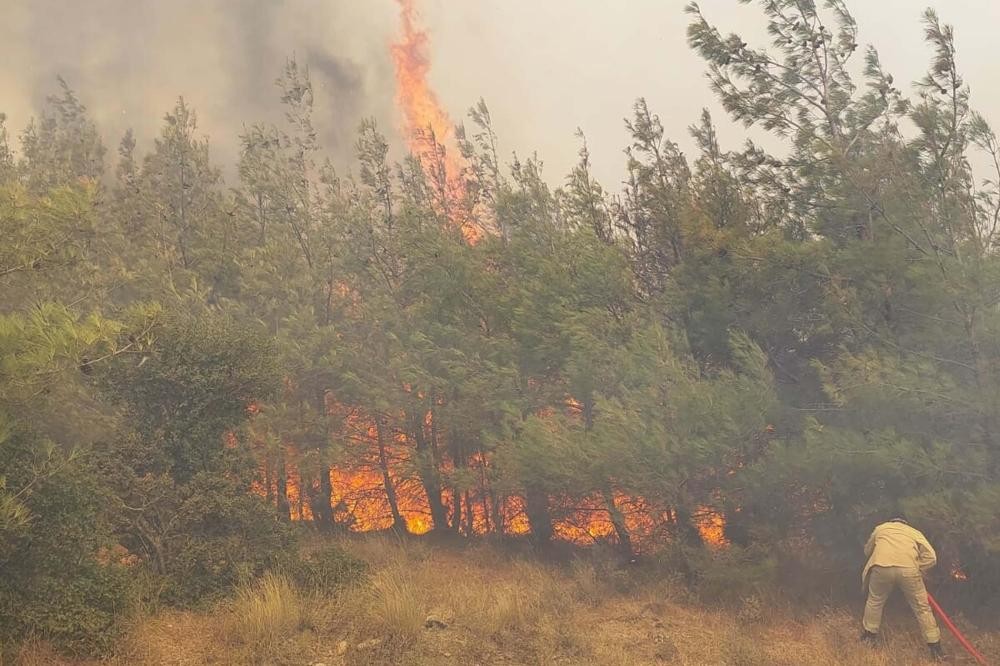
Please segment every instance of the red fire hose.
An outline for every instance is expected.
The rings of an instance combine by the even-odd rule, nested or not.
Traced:
[[[933,610],[963,647],[981,666],[988,666],[986,659],[975,648],[966,638],[955,625],[930,593],[928,593],[928,601]]]

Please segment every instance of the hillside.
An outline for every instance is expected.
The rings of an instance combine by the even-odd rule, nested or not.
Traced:
[[[380,0],[398,30],[369,46],[394,76],[399,127],[365,119],[356,129],[352,166],[337,169],[321,128],[337,111],[323,104],[323,53],[296,49],[282,62],[252,59],[273,78],[274,116],[233,107],[225,132],[241,149],[223,160],[191,97],[163,98],[157,138],[106,135],[92,101],[111,109],[123,86],[93,88],[59,77],[50,94],[7,94],[14,104],[37,100],[37,116],[22,127],[0,123],[0,664],[101,658],[108,664],[624,664],[784,664],[917,663],[923,650],[903,607],[882,653],[858,647],[861,554],[875,569],[868,628],[893,578],[922,606],[918,569],[930,571],[929,587],[969,630],[1000,631],[1000,165],[1000,137],[977,109],[954,28],[931,8],[922,15],[927,74],[912,85],[871,47],[844,0],[719,0],[748,20],[693,3],[683,10],[687,45],[700,60],[716,105],[686,120],[691,151],[667,128],[677,109],[592,88],[559,110],[568,139],[578,113],[596,103],[622,106],[621,181],[601,184],[584,130],[573,143],[579,159],[569,173],[552,173],[542,152],[511,150],[506,123],[532,127],[539,118],[530,103],[514,119],[490,115],[491,77],[479,76],[463,117],[431,85],[432,27],[418,0]],[[87,42],[146,62],[106,27]],[[924,638],[939,649],[929,609],[922,609]],[[575,74],[569,66],[550,75],[554,84]],[[994,655],[997,637],[975,636]]]
[[[647,571],[617,571],[600,558],[582,557],[560,565],[546,564],[490,546],[459,547],[378,536],[338,542],[346,551],[366,561],[371,569],[363,580],[322,598],[279,585],[280,592],[222,601],[198,611],[165,610],[142,618],[129,632],[116,656],[102,662],[63,662],[37,645],[25,648],[20,661],[25,666],[46,664],[105,665],[302,664],[327,666],[393,664],[431,665],[544,664],[631,666],[664,664],[689,665],[911,665],[924,663],[924,649],[911,617],[899,598],[891,605],[885,628],[888,644],[881,650],[866,649],[857,643],[859,607],[828,608],[819,612],[799,610],[771,595],[753,596],[723,607],[701,600],[697,591],[668,575],[657,580]],[[1000,654],[1000,633],[976,634],[973,639],[987,656]],[[945,637],[952,663],[966,663],[956,643]]]

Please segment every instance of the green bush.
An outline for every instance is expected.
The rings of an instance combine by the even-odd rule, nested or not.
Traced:
[[[22,635],[38,635],[64,651],[81,655],[95,655],[107,653],[122,630],[125,619],[129,616],[132,599],[131,571],[117,564],[102,565],[95,562],[85,562],[71,571],[53,572],[36,577],[31,590],[20,590],[13,597],[17,598],[17,616],[13,626]]]
[[[365,562],[354,557],[334,546],[327,546],[317,551],[305,554],[286,565],[286,571],[302,590],[308,592],[329,593],[363,578],[367,573],[368,568]]]
[[[114,543],[103,517],[107,501],[94,470],[78,458],[71,457],[39,440],[23,433],[8,440],[0,448],[0,472],[14,487],[29,488],[21,495],[30,519],[19,524],[0,524],[0,643],[12,645],[28,637],[37,637],[64,651],[82,655],[105,653],[119,633],[124,619],[130,614],[134,597],[131,572],[119,563],[121,553],[108,556]]]
[[[245,581],[259,577],[276,565],[292,544],[290,530],[276,519],[273,509],[261,498],[246,493],[236,484],[204,475],[195,478],[184,490],[185,498],[178,512],[175,544],[167,551],[164,563],[167,582],[163,599],[171,604],[186,605],[223,596]]]
[[[724,549],[714,550],[679,545],[669,550],[661,564],[671,570],[683,572],[694,591],[702,600],[715,603],[740,603],[745,599],[775,587],[778,567],[774,556],[761,547],[742,547],[734,545]]]
[[[268,397],[281,384],[272,339],[259,331],[222,316],[174,315],[165,318],[156,331],[156,342],[146,363],[138,364],[121,358],[101,376],[102,386],[127,414],[131,429],[103,456],[107,478],[124,506],[139,508],[125,510],[117,530],[124,543],[143,552],[155,574],[164,580],[160,599],[166,603],[184,606],[225,596],[242,582],[256,578],[273,568],[291,542],[289,530],[279,522],[273,508],[249,489],[256,465],[249,449],[238,441],[239,427],[247,420],[247,406]]]

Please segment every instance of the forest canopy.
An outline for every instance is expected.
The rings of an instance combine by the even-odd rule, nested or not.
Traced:
[[[288,122],[239,128],[241,149],[232,180],[224,179],[185,99],[168,109],[150,152],[140,155],[131,132],[109,150],[77,91],[62,80],[37,117],[14,137],[0,120],[0,639],[36,633],[78,651],[104,650],[136,595],[133,571],[144,571],[165,603],[188,604],[220,594],[287,557],[291,521],[323,531],[452,532],[466,537],[609,544],[627,557],[684,549],[730,549],[758,562],[780,559],[822,572],[853,572],[874,522],[903,513],[938,545],[944,575],[972,581],[983,600],[1000,592],[1000,145],[959,73],[953,31],[929,11],[923,21],[932,55],[926,76],[907,92],[898,87],[872,48],[857,44],[857,27],[843,2],[760,1],[771,42],[757,45],[723,33],[690,5],[689,37],[730,120],[768,132],[781,150],[721,146],[708,110],[690,128],[699,150],[685,156],[641,98],[627,120],[626,179],[619,190],[595,182],[584,137],[575,169],[552,188],[538,158],[504,154],[484,102],[474,105],[450,152],[432,132],[399,164],[389,160],[389,142],[372,121],[358,128],[355,167],[336,173],[317,141],[309,70],[292,58],[281,71],[276,90]]]

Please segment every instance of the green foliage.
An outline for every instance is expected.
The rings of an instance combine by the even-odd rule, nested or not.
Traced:
[[[29,410],[38,403],[37,396],[48,394],[62,382],[71,383],[84,370],[92,373],[92,366],[98,358],[107,359],[123,351],[118,339],[124,327],[121,323],[94,315],[82,317],[58,303],[41,303],[21,313],[0,316],[0,344],[5,353],[0,362],[0,406],[8,409]]]
[[[156,330],[156,344],[144,363],[125,362],[110,368],[102,378],[109,392],[123,404],[136,431],[103,452],[101,460],[114,493],[118,528],[124,543],[147,557],[155,572],[167,578],[164,600],[185,604],[232,589],[236,584],[269,568],[288,543],[288,536],[262,498],[248,493],[254,465],[246,448],[239,445],[235,432],[246,419],[248,406],[267,397],[277,388],[277,374],[269,341],[252,330],[221,318],[179,318],[166,320]]]
[[[282,564],[304,589],[329,590],[363,574],[357,563],[333,550],[297,562],[284,521],[311,514],[319,530],[363,518],[404,531],[406,509],[426,510],[428,528],[504,534],[511,507],[522,508],[536,542],[546,542],[582,510],[611,521],[618,551],[631,556],[638,536],[623,511],[639,499],[659,541],[708,596],[750,595],[773,575],[777,555],[788,570],[845,572],[857,567],[863,537],[882,512],[906,512],[939,545],[943,566],[960,565],[985,599],[1000,587],[1000,417],[1000,319],[996,296],[1000,171],[980,183],[970,164],[1000,164],[1000,145],[985,119],[974,112],[955,60],[955,34],[930,11],[924,19],[933,62],[908,100],[870,48],[858,64],[857,28],[843,1],[760,0],[768,46],[725,34],[692,4],[689,37],[724,108],[737,121],[769,132],[785,145],[773,155],[751,142],[738,152],[724,149],[708,111],[691,128],[697,152],[689,161],[643,99],[633,106],[623,192],[610,194],[594,178],[586,140],[562,187],[552,188],[538,157],[515,158],[506,166],[484,102],[456,134],[465,167],[457,176],[432,136],[420,155],[392,164],[386,139],[371,120],[358,128],[358,177],[340,176],[321,158],[308,70],[289,59],[276,82],[287,122],[244,129],[236,181],[226,190],[190,107],[181,99],[168,111],[150,154],[138,156],[131,132],[121,140],[115,174],[104,174],[104,147],[83,103],[64,84],[25,132],[15,157],[0,115],[0,457],[0,561],[14,574],[2,582],[5,637],[34,631],[75,650],[102,649],[120,621],[129,594],[120,567],[100,559],[108,547],[142,566],[170,603],[197,604]],[[725,514],[729,550],[707,554],[695,522],[706,510]],[[334,488],[337,467],[367,481],[365,489]],[[49,590],[53,601],[44,608],[28,598],[30,589]],[[410,590],[404,589],[401,618],[414,627]]]
[[[974,150],[996,155],[996,138],[984,119],[970,110],[968,89],[957,70],[954,32],[932,12],[925,14],[925,37],[935,52],[927,76],[916,84],[914,101],[906,100],[871,48],[866,54],[862,88],[848,63],[857,48],[855,24],[843,2],[801,3],[762,2],[772,48],[754,48],[735,35],[725,36],[691,5],[690,43],[708,63],[710,78],[724,106],[736,119],[788,138],[788,157],[777,159],[754,147],[725,157],[726,170],[753,189],[766,207],[796,212],[796,219],[774,219],[790,243],[765,245],[748,236],[726,252],[727,281],[712,281],[708,290],[687,282],[676,296],[717,320],[736,319],[764,347],[779,379],[792,385],[782,396],[787,409],[781,423],[789,441],[774,444],[769,456],[746,468],[745,519],[750,513],[762,540],[804,529],[820,548],[807,557],[831,558],[839,570],[856,564],[859,539],[884,512],[904,512],[931,535],[950,564],[976,562],[980,584],[995,590],[999,582],[990,565],[998,523],[979,508],[995,492],[998,463],[994,418],[997,408],[997,313],[987,289],[998,268],[991,211],[996,210],[997,192],[992,178],[977,186],[969,164]],[[695,318],[694,345],[706,350],[718,346]],[[919,129],[916,137],[906,139],[895,128],[906,117]],[[743,291],[783,280],[786,294]],[[760,315],[725,306],[725,302],[754,304]],[[761,185],[764,181],[780,184],[777,192]]]
[[[45,446],[23,433],[4,442],[0,471],[10,488],[17,488],[18,520],[0,522],[0,566],[4,573],[0,583],[0,638],[5,642],[32,634],[76,653],[91,654],[107,651],[119,634],[133,599],[132,573],[116,560],[111,548],[114,542],[105,514],[108,500],[96,470],[84,460]]]
[[[684,571],[700,598],[713,603],[738,603],[751,598],[765,590],[774,590],[780,583],[781,570],[778,559],[770,549],[762,545],[747,548],[734,546],[725,549],[709,551],[678,544],[666,559],[677,570]]]
[[[352,556],[335,546],[326,546],[317,550],[300,554],[282,567],[303,592],[311,594],[328,594],[359,581],[367,574],[367,563]]]
[[[32,191],[16,181],[0,182],[0,224],[6,240],[0,250],[0,278],[3,282],[5,297],[0,309],[4,314],[29,305],[47,302],[101,304],[107,301],[110,291],[122,277],[121,268],[113,256],[121,249],[110,220],[98,214],[99,187],[90,180],[70,180],[40,192]]]
[[[87,563],[62,572],[60,576],[42,576],[34,580],[30,591],[12,594],[2,601],[15,621],[6,639],[18,639],[28,635],[39,637],[66,651],[82,655],[96,655],[110,652],[123,633],[135,599],[133,572],[116,564]]]
[[[21,137],[22,159],[19,165],[22,177],[32,191],[44,192],[54,187],[66,185],[78,180],[97,181],[102,174],[105,150],[95,123],[88,117],[85,107],[61,76],[58,80],[61,94],[49,96],[41,117],[31,122]]]
[[[163,555],[163,573],[167,580],[162,599],[171,603],[188,604],[213,598],[229,593],[240,583],[258,577],[275,565],[285,550],[291,547],[291,538],[286,527],[279,523],[266,503],[260,498],[247,494],[245,487],[214,475],[200,474],[180,490],[182,497],[173,516],[176,522],[171,534],[172,542]]]
[[[246,420],[248,407],[256,401],[266,399],[277,390],[279,378],[271,341],[257,329],[222,317],[206,315],[198,318],[183,316],[165,320],[155,333],[156,343],[144,363],[122,362],[103,376],[106,386],[126,407],[136,430],[166,456],[163,469],[179,482],[186,482],[197,474],[224,469],[227,454],[222,437]]]
[[[5,572],[0,585],[0,635],[4,641],[33,634],[74,652],[93,653],[109,650],[132,603],[131,573],[109,554],[115,544],[108,514],[111,499],[83,438],[106,430],[95,418],[96,403],[81,378],[104,360],[125,353],[126,342],[120,342],[123,324],[96,316],[82,317],[60,304],[43,303],[19,313],[0,315],[0,546],[0,568]]]

